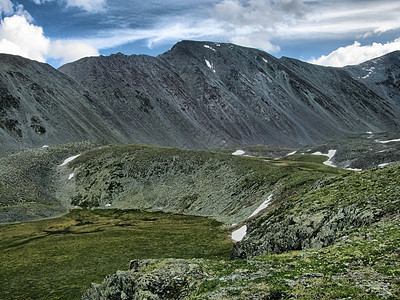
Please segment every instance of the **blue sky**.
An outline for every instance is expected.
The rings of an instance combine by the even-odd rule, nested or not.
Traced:
[[[173,0],[130,0],[0,0],[0,52],[15,54],[51,64],[56,67],[85,56],[108,55],[113,53],[158,55],[170,49],[176,42],[185,39],[233,43],[256,48],[266,51],[277,57],[286,56],[324,65],[339,66],[358,63],[400,49],[400,0],[355,0],[351,1],[339,0],[199,0],[195,1]]]

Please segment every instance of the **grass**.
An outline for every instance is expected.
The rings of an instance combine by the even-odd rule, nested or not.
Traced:
[[[229,259],[233,245],[227,233],[219,222],[207,218],[160,213],[150,213],[132,210],[74,210],[60,218],[17,224],[0,225],[0,288],[3,299],[79,299],[91,282],[102,282],[105,276],[114,273],[117,269],[126,270],[131,259],[158,258],[192,258]]]
[[[344,207],[356,204],[359,209],[364,208],[376,208],[388,212],[399,213],[400,191],[399,185],[400,171],[400,166],[395,166],[387,168],[370,171],[370,170],[362,172],[344,174],[335,178],[331,184],[325,187],[309,193],[301,198],[301,210],[309,209],[320,210],[331,207]]]

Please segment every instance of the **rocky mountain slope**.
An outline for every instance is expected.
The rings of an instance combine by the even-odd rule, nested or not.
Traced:
[[[111,112],[117,112],[119,118],[106,117],[115,127],[121,129],[134,140],[148,144],[169,145],[190,148],[211,148],[229,145],[247,145],[262,144],[297,145],[314,143],[345,136],[351,133],[393,131],[399,127],[398,113],[385,95],[379,95],[367,86],[350,76],[346,69],[317,66],[287,58],[277,59],[262,51],[229,44],[184,41],[177,44],[169,51],[157,57],[114,55],[109,57],[87,58],[62,66],[59,70],[69,75],[96,95],[99,102]]]
[[[344,68],[347,71],[352,75],[352,77],[373,90],[382,97],[389,100],[394,108],[397,114],[400,110],[400,95],[399,91],[400,85],[400,51],[395,51],[378,58],[370,60],[359,65],[353,66],[348,66]]]
[[[399,53],[397,52],[358,66],[343,68],[330,68],[308,64],[297,60],[286,58],[278,59],[262,51],[233,45],[204,42],[182,41],[174,46],[171,50],[157,57],[116,54],[111,56],[86,58],[63,66],[57,71],[48,65],[5,54],[0,55],[0,137],[1,141],[0,154],[24,148],[89,140],[113,143],[138,143],[194,149],[201,149],[230,146],[268,144],[291,146],[313,144],[368,131],[377,132],[397,132],[400,126],[397,77],[399,72]]]
[[[169,51],[159,57],[173,66],[185,81],[191,93],[203,110],[208,110],[213,119],[222,128],[228,128],[233,131],[239,125],[239,133],[246,144],[308,144],[340,136],[350,132],[360,132],[368,128],[375,131],[398,126],[390,105],[387,100],[380,97],[367,87],[352,79],[343,69],[322,67],[287,58],[277,59],[267,53],[254,49],[241,47],[230,44],[204,43],[184,41],[176,45]],[[376,121],[386,114],[390,120],[384,121],[385,125]],[[219,115],[222,110],[224,118],[220,120]]]
[[[100,115],[95,112],[89,100],[90,96],[81,86],[69,77],[48,65],[16,56],[0,54],[0,155],[9,151],[41,146],[49,144],[60,144],[78,141],[105,140],[110,142],[123,140],[118,132],[105,125]]]

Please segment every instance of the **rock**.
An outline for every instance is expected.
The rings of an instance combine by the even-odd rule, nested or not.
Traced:
[[[123,272],[118,272],[105,278],[104,282],[100,285],[92,285],[81,298],[85,300],[94,299],[183,299],[193,291],[206,277],[200,267],[201,260],[178,260],[168,259],[166,260],[135,260],[130,263],[130,270]]]

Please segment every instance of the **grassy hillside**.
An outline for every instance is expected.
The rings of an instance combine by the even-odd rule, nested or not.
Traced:
[[[315,162],[315,156],[304,156],[300,162],[283,162],[261,158],[241,157],[215,152],[190,151],[173,148],[152,147],[141,145],[110,146],[93,149],[95,145],[87,143],[76,143],[62,146],[31,149],[4,157],[0,159],[0,222],[19,222],[58,216],[75,206],[89,207],[134,208],[157,210],[215,217],[227,223],[236,223],[247,218],[273,191],[277,200],[282,192],[289,196],[298,192],[301,185],[306,191],[318,181],[344,172]],[[65,166],[60,166],[65,159],[79,154],[83,154]],[[297,186],[292,186],[293,181],[298,182]]]
[[[71,162],[68,166],[74,174],[75,192],[72,198],[72,204],[87,207],[98,207],[135,208],[167,211],[206,216],[211,216],[227,223],[234,223],[246,219],[273,191],[277,196],[284,192],[288,195],[297,193],[299,188],[309,189],[317,180],[343,173],[341,170],[324,166],[320,163],[304,162],[280,165],[277,161],[269,161],[264,159],[248,157],[239,157],[221,153],[186,151],[174,148],[164,148],[139,145],[107,147],[87,152]],[[297,181],[297,186],[292,186],[293,181]]]
[[[0,158],[0,223],[28,221],[38,219],[57,216],[67,212],[68,206],[61,204],[56,194],[57,186],[59,186],[60,169],[58,166],[62,163],[65,158],[95,147],[95,145],[90,143],[75,143],[59,146],[30,149]]]
[[[3,211],[21,209],[31,204],[36,210],[32,217],[45,217],[48,206],[64,211],[73,204],[84,207],[58,218],[25,223],[0,225],[0,286],[5,299],[78,299],[91,282],[101,282],[106,275],[128,268],[131,259],[130,271],[120,271],[108,277],[103,285],[95,285],[86,293],[87,297],[132,293],[133,297],[190,298],[236,299],[323,298],[327,299],[351,297],[360,298],[399,297],[399,267],[400,166],[361,172],[351,172],[323,165],[327,157],[315,155],[295,155],[278,159],[234,156],[222,153],[186,151],[174,148],[151,147],[142,145],[109,146],[93,149],[93,145],[80,144],[47,149],[30,150],[2,159],[0,195]],[[247,224],[247,234],[243,240],[233,245],[229,236],[235,228],[231,223]],[[272,200],[268,207],[255,216],[249,217],[270,195]],[[78,154],[82,154],[64,166],[59,166],[65,159]],[[180,214],[165,214],[161,210]],[[19,213],[26,219],[26,211]],[[212,219],[192,215],[204,215]],[[232,253],[236,260],[230,260]]]

